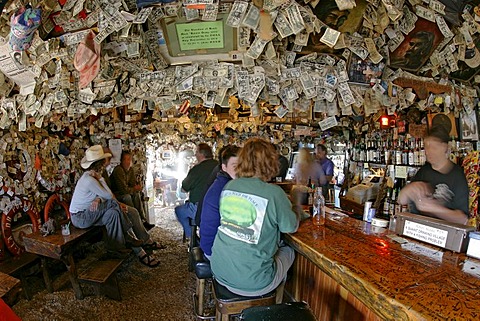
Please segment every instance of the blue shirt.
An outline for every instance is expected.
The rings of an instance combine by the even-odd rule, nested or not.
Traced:
[[[212,248],[218,227],[220,226],[220,221],[219,202],[221,193],[224,187],[232,178],[224,171],[218,171],[217,177],[208,190],[203,200],[203,205],[201,214],[200,229],[200,246],[206,256],[211,256],[212,252]]]
[[[322,167],[324,172],[326,176],[333,176],[334,174],[334,164],[330,159],[326,158],[319,162]]]

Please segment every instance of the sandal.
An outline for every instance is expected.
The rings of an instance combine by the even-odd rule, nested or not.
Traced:
[[[143,246],[144,250],[154,251],[157,250],[161,250],[166,249],[166,246],[159,242],[155,242],[151,243],[145,243]]]
[[[139,258],[140,263],[147,266],[151,268],[157,267],[160,263],[159,261],[158,261],[154,258],[147,254],[144,255],[140,257]]]

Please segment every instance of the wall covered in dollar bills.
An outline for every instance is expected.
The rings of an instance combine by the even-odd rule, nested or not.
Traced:
[[[33,166],[37,154],[43,154],[44,166],[74,172],[83,149],[95,143],[105,143],[111,138],[121,138],[127,146],[145,153],[145,141],[152,139],[161,143],[205,140],[223,143],[256,135],[264,136],[285,147],[302,140],[311,141],[347,140],[357,134],[377,128],[379,116],[387,114],[396,121],[393,126],[427,126],[429,113],[449,114],[459,124],[457,139],[478,140],[478,133],[463,132],[467,121],[477,123],[480,52],[480,1],[424,0],[316,0],[312,1],[278,0],[233,1],[199,0],[172,1],[94,0],[34,0],[29,2],[13,0],[4,5],[0,19],[0,116],[1,142],[6,151],[1,163],[1,175],[7,183],[23,191],[33,191],[35,171],[25,178],[26,169],[18,165]],[[57,156],[60,143],[66,144],[71,152],[68,156]],[[25,157],[14,156],[24,150]]]

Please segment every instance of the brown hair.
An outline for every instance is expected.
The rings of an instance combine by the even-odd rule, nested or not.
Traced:
[[[270,181],[278,172],[279,167],[278,160],[278,155],[274,145],[261,138],[251,138],[244,144],[239,153],[238,158],[237,177],[257,177],[265,181]]]
[[[205,143],[201,143],[199,144],[198,145],[198,152],[203,155],[206,159],[210,159],[213,158],[213,154],[211,149],[209,145]]]

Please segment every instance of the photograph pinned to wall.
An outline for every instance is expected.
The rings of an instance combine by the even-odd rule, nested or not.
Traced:
[[[390,67],[397,68],[401,68],[408,71],[416,71],[420,69],[428,59],[435,49],[444,38],[436,23],[420,18],[419,18],[415,24],[415,28],[407,35],[405,37],[404,41],[390,55]]]
[[[427,114],[428,126],[429,131],[434,127],[439,126],[443,127],[448,133],[449,131],[449,136],[452,138],[458,138],[457,128],[456,124],[456,120],[453,113],[452,112],[450,113],[431,113]]]
[[[319,20],[323,22],[326,26],[342,33],[352,34],[358,31],[362,24],[364,14],[368,3],[366,0],[357,0],[354,8],[347,10],[340,10],[337,5],[335,0],[322,0],[313,10],[313,12]],[[308,45],[302,49],[302,53],[320,52],[337,54],[340,50],[336,50],[329,47],[320,41],[326,29],[325,26],[319,34],[311,34],[309,38]]]
[[[375,79],[381,79],[382,74],[386,63],[380,62],[379,64],[375,64],[369,59],[363,60],[355,54],[351,54],[348,65],[348,69],[349,82],[353,83],[362,84],[369,84]]]
[[[462,111],[460,114],[460,123],[459,121],[460,127],[461,139],[465,141],[477,141],[479,138],[478,132],[478,128],[477,113],[473,111],[469,113]]]

